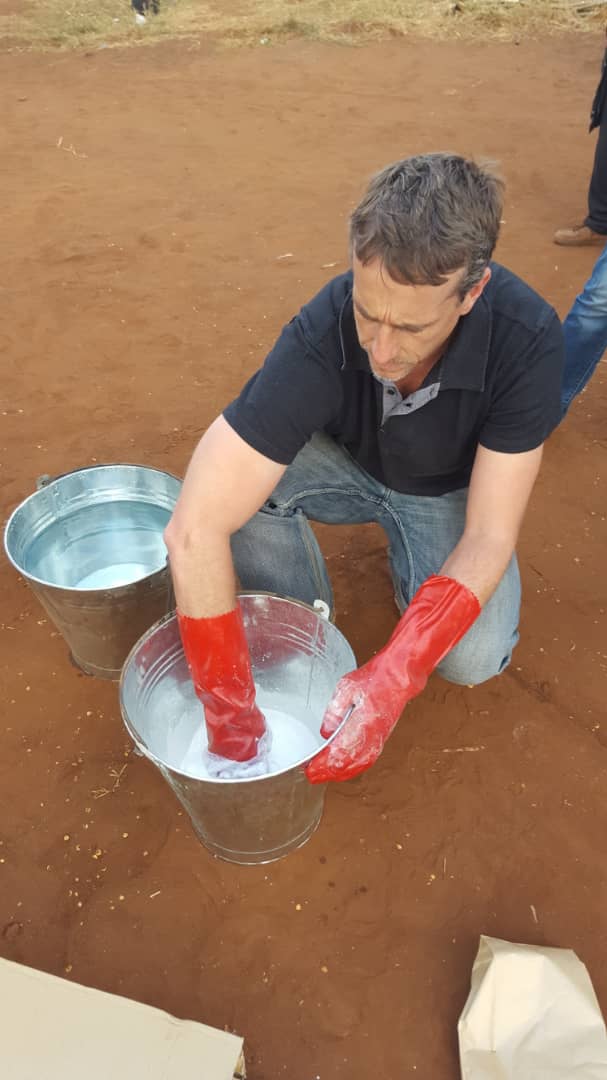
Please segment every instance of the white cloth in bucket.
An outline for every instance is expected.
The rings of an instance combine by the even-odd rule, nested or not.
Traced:
[[[262,707],[267,726],[267,730],[259,745],[259,753],[250,762],[237,762],[209,753],[205,725],[200,722],[197,701],[194,722],[188,722],[185,738],[179,724],[174,729],[166,728],[167,743],[163,753],[163,758],[168,766],[195,778],[236,780],[256,778],[286,770],[297,762],[309,760],[321,748],[323,740],[319,734],[315,734],[304,722],[289,714],[276,709]],[[185,718],[191,720],[187,712]]]
[[[257,748],[258,752],[255,757],[246,761],[236,761],[211,753],[208,749],[204,750],[202,760],[203,768],[210,778],[235,780],[244,779],[254,779],[268,774],[270,769],[269,758],[272,741],[271,731],[268,727],[259,741]]]

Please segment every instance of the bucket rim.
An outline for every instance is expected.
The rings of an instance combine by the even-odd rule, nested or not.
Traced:
[[[53,477],[29,494],[14,508],[6,522],[3,532],[3,544],[5,553],[8,560],[18,573],[28,581],[44,587],[64,592],[93,594],[110,592],[115,593],[123,589],[127,589],[141,581],[160,573],[164,573],[168,564],[168,555],[163,564],[155,570],[121,586],[98,589],[83,589],[78,586],[60,585],[29,573],[14,559],[9,547],[9,533],[16,517],[24,510],[26,506],[40,495],[41,491],[45,491],[66,478],[81,473],[99,471],[111,468],[144,471],[167,477],[182,485],[182,480],[171,472],[151,466],[125,462],[107,462],[85,466],[71,470]]]
[[[177,620],[176,610],[166,614],[154,623],[138,640],[132,647],[123,664],[118,686],[118,694],[122,719],[128,733],[138,750],[162,769],[170,771],[186,779],[204,783],[235,786],[247,783],[270,781],[293,771],[301,770],[336,739],[351,715],[352,709],[350,709],[336,730],[311,754],[307,755],[283,768],[267,774],[240,778],[204,777],[196,776],[169,765],[144,744],[135,730],[127,713],[124,701],[124,685],[128,666],[137,649],[164,625]],[[330,621],[309,603],[266,591],[243,590],[237,593],[237,599],[244,597],[268,597],[307,609],[325,624]],[[344,641],[349,648],[356,666],[356,657],[348,640],[334,623],[330,623],[334,630]]]

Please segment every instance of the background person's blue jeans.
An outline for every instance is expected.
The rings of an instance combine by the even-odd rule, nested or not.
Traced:
[[[565,358],[561,399],[562,415],[565,415],[574,397],[581,392],[588,382],[607,347],[607,246],[596,261],[591,275],[582,292],[576,299],[564,322]]]
[[[384,486],[359,467],[349,454],[326,435],[316,434],[300,452],[263,508],[231,538],[235,567],[243,590],[268,591],[312,604],[318,598],[333,606],[333,596],[326,566],[308,519],[329,524],[359,524],[375,522],[383,527],[389,542],[389,559],[397,603],[402,613],[422,581],[439,570],[461,537],[464,528],[467,493],[465,489],[434,498],[401,494]],[[438,672],[449,681],[468,685],[482,682],[501,672],[509,662],[517,641],[520,604],[520,577],[514,555],[497,589],[467,634],[439,665]]]

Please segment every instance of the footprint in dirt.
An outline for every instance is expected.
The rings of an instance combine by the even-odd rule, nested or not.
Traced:
[[[4,925],[0,931],[0,952],[8,959],[18,963],[27,963],[27,956],[28,948],[31,944],[25,932],[25,928],[24,924],[16,920],[11,920]]]
[[[2,936],[3,940],[12,943],[14,942],[22,935],[24,928],[22,923],[15,921],[11,921],[4,926],[2,930]]]

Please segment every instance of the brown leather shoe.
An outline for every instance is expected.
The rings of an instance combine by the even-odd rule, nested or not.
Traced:
[[[601,234],[596,232],[584,224],[580,224],[567,228],[558,229],[555,233],[553,239],[557,245],[566,246],[604,245],[607,241],[607,235]]]

